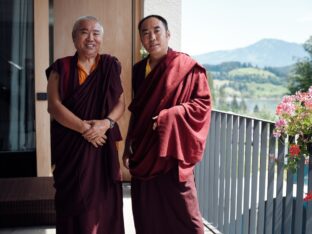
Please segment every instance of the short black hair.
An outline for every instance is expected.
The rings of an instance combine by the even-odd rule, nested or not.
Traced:
[[[141,28],[144,21],[150,18],[156,18],[162,22],[165,27],[166,30],[168,30],[168,25],[167,20],[163,17],[159,15],[149,15],[140,20],[139,24],[138,25],[138,29],[140,33],[141,29]]]

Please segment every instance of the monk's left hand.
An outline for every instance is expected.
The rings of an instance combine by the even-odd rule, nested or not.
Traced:
[[[107,121],[101,120],[90,120],[85,122],[89,123],[91,126],[91,128],[83,134],[83,137],[90,142],[96,143],[98,145],[102,145],[106,142],[107,138],[106,133],[109,128],[109,123],[108,125]]]
[[[153,127],[153,130],[156,130],[157,126],[157,120],[158,116],[156,116],[152,118],[154,121],[152,129]]]

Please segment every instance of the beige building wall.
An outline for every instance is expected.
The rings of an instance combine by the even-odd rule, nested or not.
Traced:
[[[171,38],[169,42],[169,46],[173,49],[179,51],[181,50],[181,25],[182,5],[182,1],[180,0],[144,0],[144,16],[146,16],[152,14],[157,14],[162,16],[167,20],[169,25],[169,29],[171,33]]]
[[[34,0],[34,45],[35,61],[34,59],[35,67],[34,73],[35,77],[35,96],[39,93],[46,93],[47,81],[45,77],[45,70],[49,64],[49,11],[49,0]],[[36,124],[36,158],[37,176],[51,176],[51,162],[50,139],[50,117],[47,111],[47,100],[40,100],[36,99],[35,104],[35,110],[36,118],[35,116]]]

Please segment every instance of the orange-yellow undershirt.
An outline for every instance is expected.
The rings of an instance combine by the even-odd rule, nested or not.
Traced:
[[[145,79],[151,71],[151,68],[149,63],[149,59],[148,59],[146,64],[145,75]]]
[[[78,60],[77,64],[78,72],[79,83],[80,85],[84,83],[86,80],[88,76],[88,74],[83,67],[79,62]],[[90,70],[90,74],[93,70],[94,71],[98,64],[100,58],[99,54],[98,54],[95,59],[95,63],[92,66]]]

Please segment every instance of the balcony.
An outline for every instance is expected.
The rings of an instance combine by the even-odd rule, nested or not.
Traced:
[[[196,182],[202,215],[209,223],[222,233],[297,233],[311,233],[312,227],[312,202],[303,202],[304,193],[312,190],[312,158],[310,157],[308,165],[304,165],[304,159],[300,163],[300,168],[296,174],[284,171],[283,165],[285,152],[285,142],[278,141],[272,136],[273,122],[241,116],[236,114],[217,111],[212,111],[211,126],[204,158],[200,165],[196,169]],[[306,168],[306,176],[303,168]]]
[[[312,190],[312,157],[307,166],[302,159],[300,163],[300,169],[295,175],[284,170],[283,165],[285,150],[285,144],[271,136],[274,123],[259,119],[218,111],[213,111],[209,136],[204,157],[202,161],[195,170],[196,182],[201,211],[207,225],[206,233],[267,233],[310,233],[312,229],[312,202],[303,202],[304,193]],[[29,233],[55,233],[52,214],[45,227],[0,228],[0,234],[11,232],[22,234]],[[131,209],[130,190],[129,184],[124,183],[124,211],[126,234],[136,233],[134,231]],[[44,207],[42,202],[39,208],[46,212],[53,210],[53,192],[47,197],[48,207]],[[50,177],[50,184],[48,188],[52,188],[52,181]],[[18,203],[22,206],[29,203]],[[42,187],[40,191],[48,191]],[[17,205],[18,211],[23,209]],[[306,175],[302,168],[306,168]],[[28,184],[26,189],[31,190]],[[47,186],[46,182],[41,186]],[[0,214],[3,214],[1,206]],[[25,212],[31,212],[31,208]],[[11,192],[16,190],[12,187]],[[4,191],[2,186],[0,191]]]

